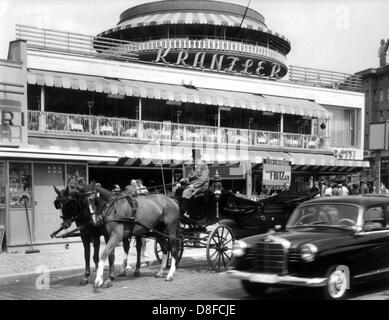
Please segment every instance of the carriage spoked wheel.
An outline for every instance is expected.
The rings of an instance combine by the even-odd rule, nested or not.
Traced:
[[[223,225],[219,225],[213,230],[208,239],[207,245],[206,252],[207,261],[212,270],[219,272],[227,269],[232,259],[232,253],[233,245],[235,238],[230,228]]]
[[[154,249],[155,255],[159,264],[161,264],[163,255],[162,250],[159,243],[156,240],[155,242]],[[183,241],[179,241],[178,244],[178,258],[176,262],[176,267],[178,266],[183,254],[184,247],[184,243]],[[171,264],[171,254],[169,253],[168,252],[167,263],[166,267],[169,268],[170,268]]]

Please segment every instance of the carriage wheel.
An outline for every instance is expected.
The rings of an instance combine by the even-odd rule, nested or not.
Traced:
[[[232,259],[232,253],[233,245],[235,238],[230,228],[224,225],[220,225],[213,230],[208,239],[206,253],[208,263],[213,270],[218,272],[226,270]]]
[[[156,258],[159,264],[161,264],[163,255],[162,250],[159,243],[155,240],[154,250]],[[179,241],[178,246],[178,258],[176,262],[176,267],[178,266],[183,254],[184,247],[184,243],[183,241]],[[172,254],[168,253],[167,265],[165,266],[168,268],[170,268],[171,264],[171,255]]]

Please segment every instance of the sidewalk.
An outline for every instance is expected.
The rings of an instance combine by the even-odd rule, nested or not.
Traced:
[[[64,245],[46,246],[39,246],[40,253],[24,254],[24,250],[18,250],[18,253],[0,253],[0,283],[10,278],[27,277],[42,272],[42,270],[49,270],[50,272],[71,271],[73,270],[75,274],[83,274],[85,265],[84,258],[84,253],[82,243],[70,243],[67,250]],[[201,249],[185,248],[181,262],[189,258],[206,261],[206,249],[202,248]],[[141,261],[150,264],[157,263],[154,251],[154,240],[148,238],[146,248],[147,261]],[[124,253],[121,245],[115,249],[115,262],[116,270],[121,267],[124,257]],[[130,265],[134,266],[136,262],[136,247],[130,247],[129,259]],[[93,248],[91,244],[91,272],[94,272],[94,263],[92,258],[93,254]],[[100,248],[100,255],[105,247],[102,241]],[[108,266],[108,260],[105,265]]]

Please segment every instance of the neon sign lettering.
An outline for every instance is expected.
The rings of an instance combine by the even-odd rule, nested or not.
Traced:
[[[207,69],[212,71],[225,72],[234,74],[251,75],[262,77],[278,79],[282,78],[283,69],[281,64],[275,62],[264,60],[259,60],[251,58],[245,58],[234,56],[227,56],[223,54],[204,52],[198,52],[192,55],[187,49],[182,49],[173,53],[172,48],[164,48],[160,47],[158,51],[156,59],[152,62],[161,63],[168,65],[178,65],[195,69]]]

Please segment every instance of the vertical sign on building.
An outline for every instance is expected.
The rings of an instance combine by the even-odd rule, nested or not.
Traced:
[[[287,182],[290,186],[291,180],[291,163],[288,161],[279,160],[265,159],[263,166],[263,186],[270,187],[274,189],[278,189],[282,187]]]

